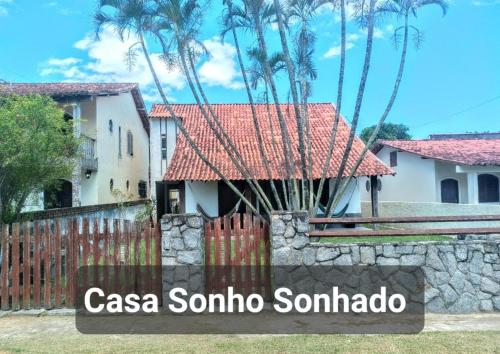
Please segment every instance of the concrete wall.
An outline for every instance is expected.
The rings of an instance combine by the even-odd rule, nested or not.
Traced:
[[[156,196],[155,184],[154,182],[163,180],[164,175],[173,155],[176,144],[177,134],[175,123],[172,119],[156,119],[150,119],[151,132],[150,137],[151,170],[152,196]],[[167,144],[167,158],[163,160],[161,145],[162,134],[166,134]]]
[[[96,109],[97,119],[97,151],[99,166],[95,181],[97,185],[97,204],[116,202],[110,189],[110,179],[114,180],[114,188],[125,194],[131,199],[139,199],[138,186],[139,181],[149,181],[149,139],[141,121],[131,93],[127,92],[116,96],[104,96],[96,98],[97,105]],[[127,131],[133,132],[133,157],[127,154]],[[119,129],[121,126],[121,144],[122,158],[118,156]],[[113,132],[109,131],[109,119],[113,120]],[[126,181],[129,181],[129,189],[126,188]]]
[[[335,209],[335,213],[337,213],[343,209],[348,202],[349,205],[346,211],[347,215],[357,216],[361,215],[361,206],[360,201],[361,195],[360,191],[363,186],[359,184],[361,184],[364,178],[360,177],[361,178],[354,178],[350,181],[349,185],[341,199],[341,200]],[[331,191],[333,187],[333,179],[329,179],[330,187]]]
[[[473,240],[446,242],[416,242],[376,244],[372,243],[340,244],[313,242],[309,239],[309,225],[307,213],[275,213],[271,219],[271,265],[337,265],[341,266],[362,265],[397,266],[405,265],[421,267],[425,274],[425,306],[427,312],[450,313],[466,313],[482,311],[500,311],[500,237],[481,240]]]
[[[218,182],[186,182],[185,193],[185,209],[186,213],[197,213],[197,203],[201,206],[209,216],[214,217],[219,216],[218,197]]]
[[[396,173],[395,176],[381,176],[382,188],[379,194],[379,201],[400,201],[423,202],[434,202],[439,201],[436,188],[435,162],[431,159],[425,159],[413,154],[397,151],[397,166],[393,167]],[[388,147],[384,147],[377,155],[386,165],[390,166],[390,152],[398,150]],[[365,177],[361,182],[361,200],[366,201],[370,201],[370,192],[365,189],[366,179]]]
[[[500,205],[496,204],[476,204],[478,205],[442,203],[408,202],[384,201],[379,203],[379,216],[391,216],[395,217],[400,216],[445,216],[468,215],[500,215]],[[449,222],[445,223],[430,223],[408,224],[398,224],[405,227],[416,228],[443,227],[469,227],[473,226],[480,227],[500,227],[500,222],[464,222],[458,223]],[[371,202],[361,202],[363,216],[371,217]]]
[[[92,219],[99,219],[101,222],[106,218],[110,220],[117,219],[124,220],[135,221],[138,215],[139,214],[144,212],[146,207],[146,201],[139,200],[141,201],[128,202],[121,205],[116,203],[87,206],[68,208],[64,208],[41,211],[27,212],[20,215],[20,220],[27,221],[57,219],[63,220],[63,224],[65,219],[76,219],[81,220],[85,218]]]

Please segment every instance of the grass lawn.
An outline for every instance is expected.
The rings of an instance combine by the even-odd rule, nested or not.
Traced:
[[[216,335],[82,335],[75,330],[73,317],[21,317],[0,318],[0,353],[136,353],[140,352],[155,353],[322,353],[490,353],[500,353],[500,332],[426,332],[416,335],[291,335],[283,336],[261,335],[242,335],[238,336]]]
[[[449,236],[429,235],[422,235],[420,236],[391,236],[369,237],[324,237],[320,239],[320,242],[331,243],[340,243],[338,244],[347,243],[393,243],[424,241],[450,241],[455,239]]]

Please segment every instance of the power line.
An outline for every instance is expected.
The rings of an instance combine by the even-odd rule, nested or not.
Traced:
[[[421,127],[440,121],[445,120],[464,113],[474,110],[492,102],[500,98],[500,95],[498,95],[494,97],[481,102],[473,106],[466,108],[462,110],[449,115],[441,118],[429,121],[419,125],[415,125],[411,127],[413,128],[417,128]]]

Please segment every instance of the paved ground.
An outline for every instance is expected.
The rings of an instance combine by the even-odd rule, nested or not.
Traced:
[[[0,354],[9,353],[120,353],[189,353],[222,354],[226,353],[243,354],[297,354],[312,353],[316,354],[345,353],[384,353],[431,353],[450,354],[464,353],[500,354],[500,314],[494,315],[441,316],[431,315],[427,317],[426,331],[417,335],[399,335],[395,334],[385,335],[82,335],[75,329],[75,317],[66,311],[66,315],[46,315],[40,316],[16,314],[0,318]]]
[[[55,310],[51,311],[35,310],[29,311],[7,312],[0,311],[0,338],[12,335],[17,335],[18,328],[14,324],[22,325],[25,330],[29,333],[46,330],[58,332],[63,331],[76,331],[74,317],[74,311],[70,310]],[[428,314],[426,315],[424,332],[477,331],[500,331],[500,313],[454,315],[434,314]],[[29,321],[29,318],[39,318],[41,317],[47,317],[47,321]],[[40,328],[40,325],[44,326],[46,325],[51,328]]]

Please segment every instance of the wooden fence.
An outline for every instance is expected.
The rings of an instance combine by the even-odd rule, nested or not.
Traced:
[[[149,224],[138,224],[123,220],[92,220],[84,219],[81,223],[76,219],[67,221],[63,224],[59,219],[2,226],[0,247],[0,309],[5,310],[12,310],[36,308],[50,308],[71,307],[75,306],[77,286],[86,284],[78,284],[77,271],[80,266],[148,266],[161,265],[161,237],[158,226],[154,227]],[[151,271],[150,278],[143,279],[158,291],[161,284],[161,279],[157,279],[158,275]],[[110,279],[111,275],[105,274],[105,279]],[[108,267],[102,267],[106,273]]]
[[[379,230],[373,229],[353,229],[345,228],[323,229],[318,229],[310,231],[310,236],[319,237],[366,237],[389,236],[437,235],[481,234],[500,234],[500,227],[465,227],[463,228],[434,228],[412,229],[383,229]],[[429,216],[407,217],[366,217],[332,218],[311,218],[309,222],[313,225],[334,225],[357,224],[368,224],[377,225],[407,223],[457,222],[469,222],[500,221],[500,215],[465,215],[463,216]]]
[[[233,286],[236,292],[245,294],[258,293],[269,297],[270,285],[270,246],[269,223],[261,218],[248,214],[241,214],[237,213],[230,217],[219,218],[205,224],[205,265],[206,288],[208,293],[225,291],[228,286]]]

